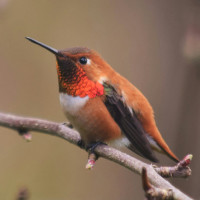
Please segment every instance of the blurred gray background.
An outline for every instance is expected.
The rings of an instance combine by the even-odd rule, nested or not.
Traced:
[[[128,79],[145,94],[153,106],[158,127],[166,141],[180,159],[190,152],[195,156],[191,164],[192,176],[187,179],[170,179],[176,186],[196,199],[200,199],[200,174],[199,170],[200,162],[200,46],[200,0],[177,0],[173,1],[155,0],[150,1],[146,0],[98,0],[73,1],[61,0],[23,0],[19,1],[9,0],[0,0],[0,111],[18,114],[24,116],[31,116],[61,122],[66,120],[59,103],[57,77],[54,56],[48,52],[24,39],[25,36],[30,36],[55,48],[60,49],[77,46],[85,46],[97,50],[108,62],[115,69]],[[0,127],[0,199],[9,200],[13,199],[20,188],[25,186],[30,190],[31,199],[46,200],[81,200],[92,199],[96,200],[109,199],[121,200],[144,199],[140,176],[137,175],[118,165],[102,159],[98,161],[93,171],[88,171],[84,168],[88,157],[85,152],[63,140],[58,138],[37,133],[33,133],[33,140],[29,143],[25,142],[15,131]],[[172,161],[163,155],[159,156],[161,164],[174,165]],[[129,154],[135,155],[123,149]]]

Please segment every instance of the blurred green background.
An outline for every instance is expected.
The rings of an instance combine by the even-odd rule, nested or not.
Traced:
[[[111,66],[127,78],[141,90],[150,101],[155,111],[155,115],[158,126],[163,136],[173,151],[181,158],[188,153],[194,154],[194,159],[191,165],[193,175],[185,180],[181,179],[169,180],[179,188],[196,199],[200,199],[200,175],[199,171],[200,159],[200,47],[200,0],[177,0],[173,1],[155,0],[150,1],[146,0],[86,0],[82,1],[52,0],[0,0],[0,111],[18,114],[24,116],[32,116],[64,123],[66,119],[59,105],[57,77],[54,56],[48,52],[24,39],[25,36],[30,36],[55,48],[62,49],[67,47],[84,46],[97,50]],[[144,199],[140,177],[124,168],[103,159],[98,161],[93,171],[87,171],[85,167],[87,156],[85,152],[63,140],[58,138],[37,133],[33,133],[33,140],[29,143],[25,142],[15,131],[0,127],[0,199],[7,200],[15,199],[18,189],[25,186],[30,190],[31,199],[46,200],[81,200],[92,199],[96,200],[109,199],[121,200]],[[163,155],[159,156],[161,163],[170,165],[175,164]]]

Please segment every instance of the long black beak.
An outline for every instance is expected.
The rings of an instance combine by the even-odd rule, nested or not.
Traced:
[[[25,38],[34,43],[46,49],[54,54],[58,56],[62,56],[62,55],[58,50],[53,48],[38,41],[29,37],[25,37]]]

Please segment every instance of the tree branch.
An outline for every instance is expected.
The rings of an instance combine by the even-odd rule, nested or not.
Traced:
[[[142,171],[142,182],[143,188],[145,192],[145,196],[147,197],[147,200],[172,200],[174,199],[174,195],[172,190],[170,189],[163,189],[155,187],[150,184],[147,176],[147,172],[146,168],[143,168]]]
[[[155,171],[163,177],[167,178],[172,177],[180,177],[185,178],[191,175],[192,172],[188,165],[189,165],[191,161],[193,156],[190,154],[186,156],[174,166],[166,167],[167,166],[161,167],[154,167]]]
[[[124,167],[138,174],[141,174],[143,168],[146,168],[149,180],[152,185],[156,187],[161,188],[168,190],[173,190],[174,199],[183,200],[191,200],[191,198],[183,193],[160,176],[154,169],[152,165],[149,165],[139,160],[109,146],[105,145],[100,145],[95,148],[95,153],[99,156],[112,161],[119,164]],[[0,113],[0,125],[5,127],[17,130],[18,132],[21,130],[32,131],[36,131],[52,135],[57,136],[64,139],[73,144],[77,145],[80,139],[81,139],[79,134],[77,131],[73,130],[62,124],[45,120],[33,118],[24,117],[20,117],[15,115]]]

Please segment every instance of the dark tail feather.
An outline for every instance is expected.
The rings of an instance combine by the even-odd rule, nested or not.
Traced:
[[[178,158],[171,156],[163,147],[162,149],[162,145],[161,147],[157,142],[158,145],[168,157],[177,163],[180,161]]]
[[[158,163],[159,161],[155,155],[153,151],[152,150],[152,154],[148,154],[148,156],[146,155],[142,155],[133,145],[130,145],[126,147],[128,148],[132,151],[140,156],[149,160],[153,162]]]

